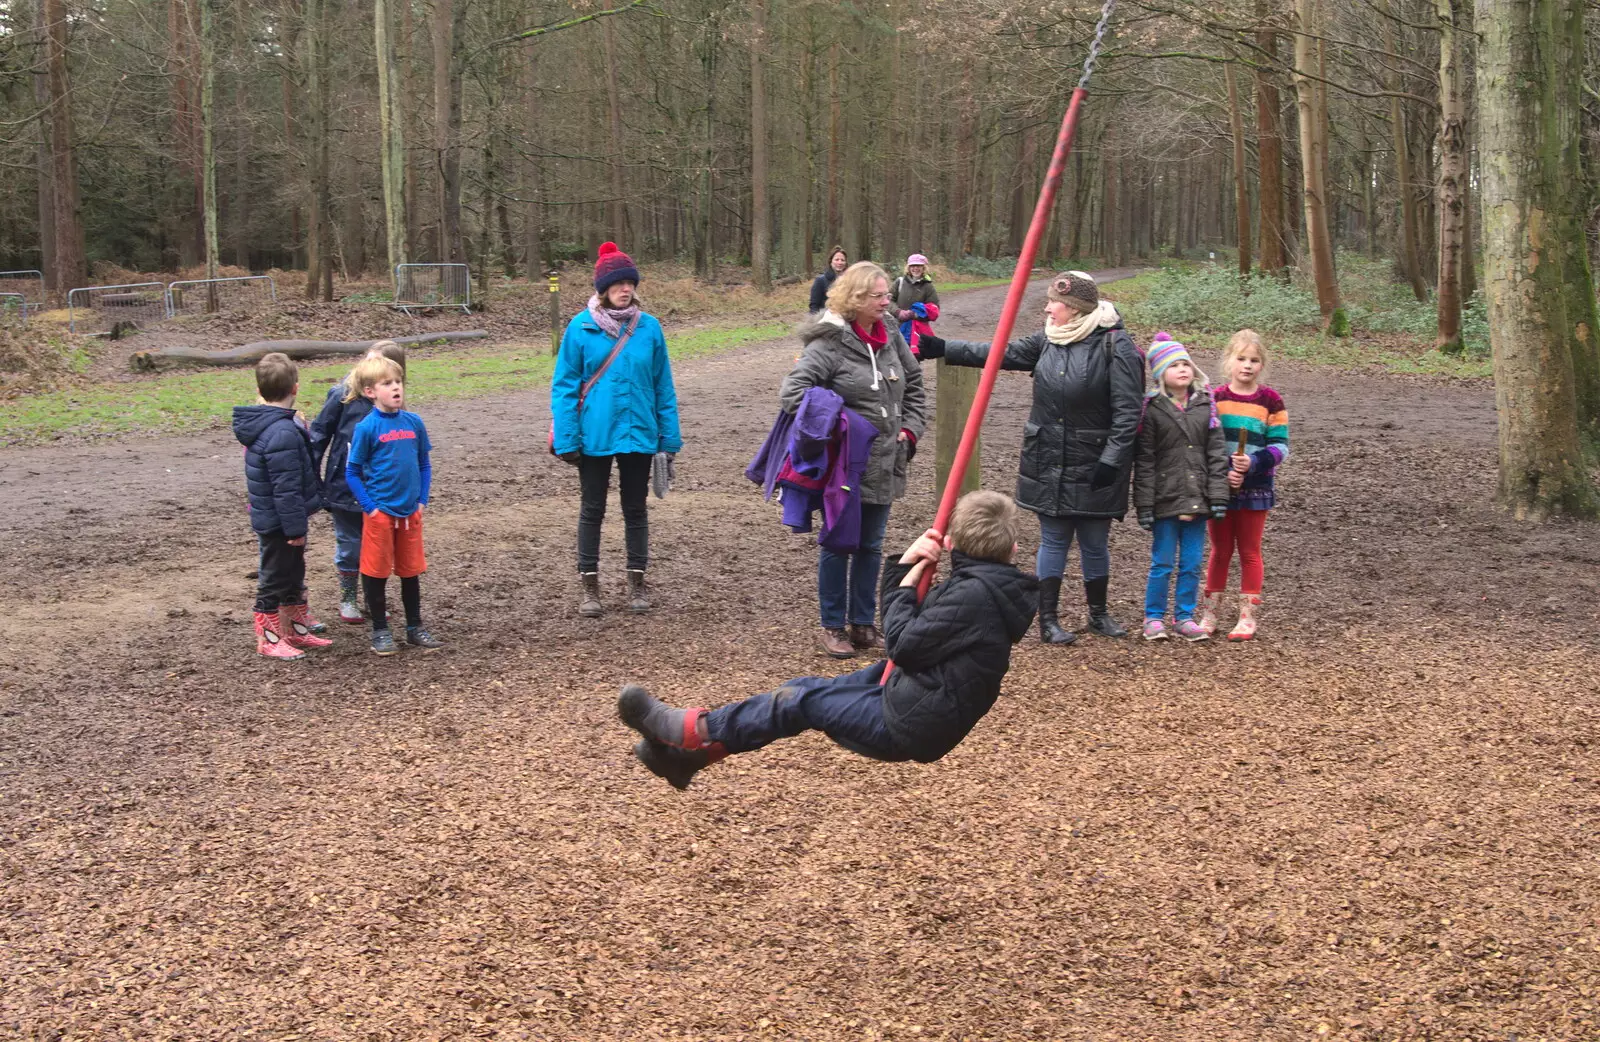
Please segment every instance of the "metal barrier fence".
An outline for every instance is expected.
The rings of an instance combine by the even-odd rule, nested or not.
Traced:
[[[8,324],[14,322],[24,327],[27,325],[28,303],[24,295],[16,292],[0,292],[0,324]]]
[[[41,310],[47,302],[44,278],[42,272],[37,270],[19,270],[17,271],[0,271],[0,295],[17,295],[22,296],[25,310]]]
[[[457,307],[470,312],[471,298],[471,278],[469,266],[462,264],[431,264],[410,263],[397,265],[394,272],[395,288],[392,307],[406,311],[423,308]]]
[[[73,333],[107,333],[118,322],[125,321],[146,324],[163,320],[167,317],[167,286],[159,282],[107,286],[83,287],[70,290],[68,295],[69,331]]]
[[[166,318],[239,311],[252,311],[277,302],[275,282],[271,276],[262,275],[201,280],[181,280],[167,285]]]

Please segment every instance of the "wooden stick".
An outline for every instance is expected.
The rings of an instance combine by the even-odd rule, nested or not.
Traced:
[[[129,360],[133,368],[143,370],[153,369],[163,362],[187,362],[196,364],[224,366],[258,361],[268,353],[280,352],[293,359],[303,359],[329,355],[361,355],[372,347],[376,340],[354,341],[275,340],[251,343],[221,351],[207,351],[184,347],[171,347],[135,352]],[[485,338],[490,335],[485,330],[473,330],[410,335],[388,338],[401,345],[415,345]]]

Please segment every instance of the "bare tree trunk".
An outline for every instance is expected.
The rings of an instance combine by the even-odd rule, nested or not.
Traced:
[[[305,26],[309,134],[307,145],[310,197],[306,297],[315,300],[320,291],[324,300],[332,300],[331,284],[332,266],[331,261],[329,107],[328,54],[330,45],[325,0],[305,0]]]
[[[750,123],[752,180],[751,249],[752,280],[758,291],[768,294],[771,290],[770,259],[771,222],[768,201],[768,174],[767,165],[768,135],[764,72],[763,68],[766,42],[766,0],[751,0],[751,41],[750,45],[751,89]]]
[[[629,225],[624,165],[626,159],[613,25],[611,18],[602,19],[602,36],[604,47],[608,110],[608,121],[611,137],[610,181],[612,198],[607,207],[610,234],[616,239],[626,243],[638,233]]]
[[[1258,150],[1259,257],[1262,270],[1276,276],[1286,270],[1288,262],[1285,250],[1282,200],[1284,191],[1281,120],[1281,104],[1274,72],[1263,63],[1258,65],[1255,73]],[[1276,60],[1277,33],[1270,28],[1260,28],[1256,34],[1256,45],[1267,61]],[[1264,24],[1270,13],[1268,0],[1257,0],[1256,13],[1258,22]]]
[[[374,18],[378,84],[378,102],[380,122],[382,180],[386,222],[387,259],[391,275],[396,266],[407,261],[409,249],[404,188],[405,183],[404,134],[393,39],[393,0],[375,0]]]
[[[1541,519],[1553,514],[1593,514],[1595,497],[1584,469],[1579,440],[1579,414],[1560,244],[1554,242],[1562,229],[1548,225],[1549,207],[1570,205],[1578,186],[1559,183],[1563,131],[1575,128],[1575,119],[1563,117],[1559,103],[1576,89],[1548,37],[1548,28],[1572,0],[1529,0],[1523,4],[1478,0],[1476,11],[1479,35],[1478,84],[1479,141],[1482,152],[1486,285],[1495,377],[1500,457],[1499,498],[1519,518]]]
[[[1464,201],[1462,191],[1465,178],[1465,115],[1458,75],[1457,19],[1459,0],[1435,0],[1440,30],[1439,92],[1441,111],[1441,166],[1439,188],[1439,214],[1440,218],[1437,293],[1437,350],[1454,355],[1462,350],[1461,327],[1462,297],[1459,276],[1462,241]]]
[[[1426,301],[1426,291],[1422,272],[1418,228],[1404,107],[1400,97],[1390,97],[1390,120],[1395,154],[1397,189],[1400,198],[1403,252],[1402,257],[1406,275],[1419,302]],[[1396,50],[1395,37],[1399,30],[1393,20],[1385,17],[1385,50],[1393,67]],[[1399,90],[1399,72],[1394,72],[1389,85],[1391,90]],[[1384,14],[1390,14],[1390,1],[1384,0]]]
[[[1316,0],[1296,0],[1295,67],[1294,76],[1298,105],[1307,250],[1312,268],[1325,331],[1337,336],[1348,335],[1348,324],[1340,300],[1327,215],[1325,176],[1326,142],[1323,136],[1325,98],[1309,71],[1314,68],[1315,35],[1319,32]]]
[[[458,7],[457,0],[434,0],[432,31],[435,123],[434,128],[439,214],[439,260],[444,263],[459,263],[465,260],[461,222],[461,188],[459,140],[460,102],[455,45],[458,23],[465,10],[465,0]]]
[[[63,0],[43,0],[44,10],[47,90],[49,98],[49,146],[51,159],[52,231],[55,246],[54,263],[47,277],[53,290],[64,297],[72,289],[84,285],[87,281],[83,230],[79,210],[79,193],[71,107],[72,93],[67,64],[68,23]]]
[[[1582,149],[1582,97],[1585,65],[1584,0],[1551,0],[1552,16],[1539,27],[1550,37],[1540,48],[1540,57],[1552,66],[1546,97],[1538,110],[1541,118],[1552,133],[1551,173],[1545,183],[1550,194],[1546,216],[1553,221],[1549,242],[1561,260],[1566,327],[1574,375],[1577,422],[1593,438],[1600,438],[1600,322],[1589,260],[1587,234],[1588,196]]]
[[[839,45],[836,41],[829,49],[829,81],[830,99],[827,208],[826,221],[830,245],[842,243],[844,239],[841,226],[841,182],[844,161],[841,140],[842,102],[839,83]]]
[[[522,164],[522,206],[524,262],[530,278],[543,269],[544,254],[542,229],[541,184],[539,162],[536,156],[525,153]],[[532,138],[537,132],[541,116],[536,89],[536,57],[534,51],[534,41],[530,39],[523,49],[522,69],[523,87],[526,106],[525,138]]]
[[[1238,266],[1241,277],[1247,277],[1251,271],[1251,230],[1248,176],[1245,161],[1246,154],[1243,119],[1238,96],[1237,78],[1234,65],[1230,63],[1225,66],[1225,75],[1228,94],[1230,119],[1233,142],[1233,154],[1236,196],[1236,211],[1238,246]],[[1174,244],[1178,241],[1175,235]]]

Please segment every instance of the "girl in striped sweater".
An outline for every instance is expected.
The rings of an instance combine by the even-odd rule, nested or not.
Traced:
[[[1210,521],[1212,551],[1207,574],[1200,627],[1209,635],[1217,628],[1217,610],[1228,580],[1232,558],[1237,548],[1241,574],[1239,619],[1227,638],[1232,642],[1252,639],[1257,630],[1264,573],[1262,541],[1268,513],[1275,505],[1275,470],[1288,457],[1288,413],[1279,393],[1259,382],[1268,357],[1260,336],[1251,329],[1236,331],[1225,349],[1221,369],[1228,382],[1212,392],[1231,454],[1228,481],[1232,494],[1225,518]],[[1247,451],[1236,452],[1243,432]]]

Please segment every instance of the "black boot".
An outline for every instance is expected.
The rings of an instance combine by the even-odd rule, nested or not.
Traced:
[[[580,615],[587,618],[597,618],[603,615],[604,607],[601,598],[599,583],[599,577],[597,572],[582,572],[580,576],[582,588],[582,593],[578,610]]]
[[[619,718],[644,737],[634,746],[634,754],[646,768],[679,790],[686,789],[697,772],[729,755],[722,743],[700,738],[698,720],[706,711],[701,708],[678,710],[664,704],[639,685],[627,685],[621,691],[618,702]]]
[[[1106,602],[1109,579],[1103,578],[1086,580],[1084,584],[1086,600],[1089,608],[1089,630],[1103,636],[1116,638],[1126,636],[1127,631],[1109,614]]]
[[[1048,644],[1064,645],[1073,643],[1076,639],[1076,634],[1060,627],[1058,614],[1060,589],[1062,581],[1060,577],[1040,579],[1038,597],[1038,620],[1041,641]]]

